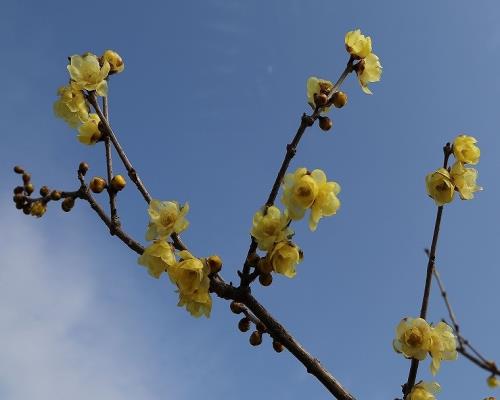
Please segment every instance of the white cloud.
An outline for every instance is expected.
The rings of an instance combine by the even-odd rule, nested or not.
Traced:
[[[109,321],[109,308],[117,305],[105,304],[99,296],[97,281],[87,267],[90,261],[80,250],[85,247],[85,239],[76,233],[72,236],[61,234],[59,249],[47,248],[47,233],[39,222],[17,214],[12,206],[9,210],[0,210],[1,229],[0,234],[1,257],[0,272],[0,397],[5,400],[54,400],[63,399],[82,400],[95,399],[116,400],[139,399],[144,400],[157,398],[152,389],[147,368],[151,369],[148,350],[141,351],[141,343],[125,318],[116,317]],[[178,394],[169,392],[167,397],[179,399]]]

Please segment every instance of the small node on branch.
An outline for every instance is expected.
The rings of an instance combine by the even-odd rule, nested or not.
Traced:
[[[259,321],[256,326],[257,330],[261,333],[265,333],[267,330],[266,326],[261,322]]]
[[[69,212],[74,207],[75,203],[75,199],[72,197],[66,197],[61,204],[61,207],[64,212]]]
[[[106,180],[104,178],[100,177],[93,177],[91,181],[90,182],[89,187],[93,193],[101,193],[107,186]]]
[[[272,345],[274,350],[278,353],[280,353],[284,350],[284,346],[279,342],[275,340],[273,340]]]
[[[61,192],[54,190],[50,193],[50,196],[51,200],[57,201],[61,199],[62,195],[61,196]]]
[[[320,128],[324,131],[327,131],[331,129],[333,125],[333,124],[332,120],[328,117],[319,116],[319,124]]]
[[[230,308],[233,313],[238,314],[242,313],[244,309],[244,307],[241,303],[234,301],[233,300],[230,304]]]
[[[341,108],[344,107],[347,102],[347,96],[344,92],[340,91],[339,92],[335,92],[332,96],[331,101],[333,105],[337,108]]]
[[[314,123],[314,118],[311,117],[311,116],[304,114],[303,113],[302,120],[307,127],[309,127],[313,125]]]
[[[213,274],[218,273],[222,268],[222,262],[221,258],[217,255],[213,255],[209,257],[208,256],[207,261],[208,265],[210,269],[210,273]]]
[[[31,195],[34,191],[34,187],[32,183],[26,183],[24,187],[24,191],[25,191],[27,195]]]
[[[266,287],[271,285],[273,279],[271,274],[269,273],[263,273],[259,275],[259,281],[262,286],[266,286]]]
[[[257,346],[261,344],[262,342],[262,336],[260,332],[258,331],[254,331],[251,335],[249,339],[250,344],[253,346]]]
[[[256,253],[254,252],[248,256],[246,261],[250,266],[254,266],[255,267],[258,263],[260,259],[259,255]]]
[[[14,166],[14,172],[18,174],[22,174],[24,173],[24,169],[22,167],[18,166]]]
[[[46,186],[42,186],[39,191],[40,195],[44,197],[48,195],[50,193],[50,189]]]
[[[249,319],[246,317],[245,317],[241,319],[238,324],[238,329],[242,332],[247,332],[250,328],[250,319]]]
[[[257,266],[258,270],[263,274],[270,274],[273,269],[272,265],[268,259],[266,258],[261,258],[258,263]]]
[[[121,175],[117,175],[113,177],[110,184],[111,188],[116,192],[118,192],[125,188],[126,184],[126,182],[125,178]]]
[[[314,99],[315,105],[319,107],[323,106],[327,103],[328,99],[328,98],[327,94],[323,93],[319,94],[314,93]]]
[[[89,169],[89,165],[85,162],[80,162],[78,170],[84,177],[85,175]]]
[[[22,178],[23,182],[25,185],[29,183],[31,179],[31,175],[25,172],[22,174]]]

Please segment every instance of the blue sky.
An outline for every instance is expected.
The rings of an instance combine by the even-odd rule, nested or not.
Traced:
[[[471,202],[456,201],[445,208],[437,262],[466,336],[492,359],[500,360],[498,306],[500,214],[498,107],[500,48],[499,6],[496,1],[387,2],[278,1],[88,2],[78,8],[62,1],[6,1],[1,5],[0,34],[2,94],[0,98],[3,141],[0,151],[1,204],[0,335],[0,396],[5,399],[155,399],[240,398],[328,399],[329,395],[289,353],[274,354],[267,337],[259,348],[250,348],[247,335],[237,332],[238,318],[228,311],[228,303],[215,299],[211,320],[195,320],[176,305],[176,294],[167,279],[155,280],[136,264],[136,256],[111,236],[84,202],[67,215],[53,206],[41,220],[24,217],[11,204],[11,190],[18,182],[11,166],[21,164],[31,171],[35,184],[67,189],[76,188],[75,170],[82,159],[91,163],[91,175],[104,175],[103,148],[79,145],[74,132],[51,114],[57,88],[67,82],[66,56],[89,51],[117,50],[125,59],[125,72],[110,81],[110,114],[113,127],[154,198],[190,202],[190,229],[182,236],[198,257],[218,253],[225,261],[223,276],[233,281],[247,251],[252,214],[264,203],[301,113],[306,111],[305,82],[311,74],[335,81],[347,61],[343,40],[346,31],[357,28],[370,35],[385,70],[380,83],[372,85],[373,96],[364,95],[353,76],[343,86],[350,99],[345,109],[333,111],[334,129],[327,134],[314,127],[308,131],[290,168],[320,168],[341,185],[341,208],[337,216],[322,220],[316,233],[310,233],[305,222],[295,224],[296,241],[306,253],[295,280],[278,277],[270,288],[254,287],[255,296],[359,399],[384,399],[398,397],[410,364],[391,349],[395,326],[402,317],[418,315],[426,265],[423,248],[430,245],[436,206],[425,194],[424,175],[442,164],[441,146],[461,132],[476,136],[482,151],[478,181],[486,189]],[[486,373],[462,359],[444,364],[436,379],[444,388],[439,398],[483,398],[494,393],[485,385]],[[143,241],[147,219],[145,204],[130,184],[117,201],[125,230]],[[432,293],[429,320],[437,321],[446,314],[435,287]],[[419,377],[429,380],[428,362],[423,363]]]

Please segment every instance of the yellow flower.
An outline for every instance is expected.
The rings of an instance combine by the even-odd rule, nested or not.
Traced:
[[[372,94],[371,90],[368,87],[368,83],[381,81],[380,80],[382,72],[382,67],[380,63],[379,58],[373,53],[371,53],[358,63],[356,69],[357,76],[362,89],[366,94]]]
[[[80,123],[84,122],[89,118],[88,109],[85,99],[81,90],[74,84],[60,87],[58,90],[59,99],[54,104],[53,108],[55,115],[68,123],[72,128],[76,128]]]
[[[309,222],[309,227],[311,231],[315,231],[318,223],[321,217],[335,215],[340,206],[340,202],[336,195],[340,192],[340,187],[338,183],[334,182],[327,182],[327,178],[323,171],[318,169],[313,171],[311,174],[316,176],[315,180],[318,182],[318,193],[311,207],[311,212]]]
[[[451,178],[462,200],[469,200],[474,198],[474,193],[483,189],[476,184],[477,176],[477,170],[473,168],[465,168],[461,161],[456,161],[452,167],[450,173]]]
[[[171,245],[163,240],[158,240],[153,242],[150,246],[146,247],[143,254],[138,259],[138,263],[148,268],[149,274],[154,277],[157,278],[171,266],[175,264],[176,260]]]
[[[360,59],[367,57],[371,53],[372,49],[371,38],[368,36],[364,36],[359,29],[356,30],[347,32],[345,36],[345,42],[346,50],[354,57]]]
[[[47,209],[46,204],[41,201],[35,201],[32,205],[30,212],[31,215],[36,217],[39,218],[43,216]]]
[[[424,360],[426,357],[432,343],[431,334],[431,328],[425,320],[421,318],[403,318],[396,328],[396,337],[393,342],[393,347],[396,352],[401,353],[407,358],[413,358],[419,360]]]
[[[281,199],[286,208],[286,212],[289,217],[294,220],[300,220],[304,215],[306,209],[312,205],[318,193],[318,182],[314,179],[319,177],[315,174],[314,176],[308,172],[306,168],[299,168],[292,174],[287,174],[284,179],[284,191]]]
[[[104,60],[102,66],[100,65],[99,60],[94,54],[87,53],[82,56],[78,55],[73,55],[70,59],[70,63],[67,67],[71,78],[80,89],[84,89],[90,91],[96,91],[99,96],[107,96],[107,84],[106,79],[110,70],[110,65],[108,61]]]
[[[82,143],[88,145],[92,145],[96,143],[101,139],[102,135],[101,131],[99,129],[100,117],[96,114],[90,114],[88,120],[81,125],[78,130],[79,134],[77,136],[78,140]]]
[[[426,176],[426,182],[427,192],[430,197],[434,199],[436,205],[441,206],[452,201],[454,193],[455,187],[451,179],[450,173],[445,168],[441,168],[431,173]]]
[[[435,375],[439,369],[442,360],[455,360],[457,357],[457,344],[455,335],[453,333],[452,328],[442,321],[439,324],[431,329],[431,337],[432,341],[430,349],[432,360],[430,368],[433,375]]]
[[[333,83],[330,81],[322,79],[315,77],[309,77],[307,81],[307,96],[309,105],[314,109],[316,108],[315,96],[319,96],[321,94],[325,94],[328,98],[333,88]],[[331,108],[329,107],[323,107],[322,111],[326,112]]]
[[[193,316],[198,317],[202,315],[209,317],[212,303],[209,291],[210,281],[208,277],[210,270],[208,264],[203,262],[199,259],[195,258],[192,254],[187,251],[182,251],[179,253],[180,261],[169,268],[168,273],[171,280],[178,287],[179,295],[179,301],[178,306],[186,306],[186,308]]]
[[[165,238],[169,236],[173,233],[180,233],[188,227],[189,223],[185,218],[185,216],[189,210],[189,206],[187,202],[183,206],[179,206],[179,203],[175,201],[161,201],[153,199],[150,203],[148,209],[150,220],[146,236],[146,240],[153,240],[157,238]]]
[[[259,249],[270,251],[275,242],[286,240],[294,232],[289,228],[287,227],[288,219],[285,214],[281,214],[280,210],[276,206],[272,206],[267,209],[265,216],[262,211],[256,212],[253,218],[253,226],[250,234],[254,237],[258,244]]]
[[[487,379],[487,383],[490,388],[495,388],[500,386],[500,381],[496,376],[492,374]]]
[[[453,151],[455,158],[463,163],[470,164],[477,164],[479,160],[480,156],[480,149],[476,145],[477,141],[474,137],[465,135],[460,135],[455,138],[453,145]]]
[[[122,59],[120,55],[116,52],[112,50],[106,50],[103,55],[102,58],[109,63],[110,67],[110,71],[109,74],[119,73],[123,71],[124,69],[124,64]]]
[[[414,385],[407,397],[407,400],[435,400],[434,394],[440,391],[441,387],[437,382],[419,382],[418,384]]]
[[[296,274],[296,270],[295,268],[298,263],[302,261],[303,257],[303,253],[296,245],[291,242],[287,241],[281,241],[283,242],[276,243],[272,250],[267,256],[269,259],[274,271],[281,274],[285,275],[289,278],[293,278]]]

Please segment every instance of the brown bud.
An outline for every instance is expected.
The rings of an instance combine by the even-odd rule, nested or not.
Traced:
[[[24,194],[20,193],[16,193],[13,197],[13,201],[17,204],[18,203],[24,203],[25,199],[25,198]]]
[[[260,282],[262,286],[267,286],[271,285],[273,279],[271,274],[269,273],[263,273],[259,275],[259,282]]]
[[[13,194],[18,194],[23,193],[24,189],[24,187],[20,186],[16,186],[18,187],[15,187],[13,191],[15,193]]]
[[[18,208],[19,210],[24,208],[24,202],[17,202],[15,206],[17,210]]]
[[[242,313],[244,308],[243,304],[239,303],[235,301],[232,301],[230,304],[230,308],[233,313],[238,314]]]
[[[106,180],[101,177],[94,177],[90,182],[89,186],[92,192],[96,193],[100,193],[105,189],[107,185]]]
[[[305,125],[309,127],[313,125],[314,124],[314,120],[311,116],[304,114],[302,118],[303,121]]]
[[[316,106],[323,106],[327,103],[328,99],[328,96],[324,93],[320,93],[322,94],[316,94],[314,95],[314,99]]]
[[[31,179],[31,175],[27,173],[23,173],[22,178],[24,184],[28,184],[29,183]]]
[[[75,199],[71,197],[66,197],[61,204],[61,207],[63,211],[68,212],[74,207],[75,203]]]
[[[248,256],[247,259],[247,263],[252,266],[256,266],[260,259],[260,258],[257,253],[254,252]]]
[[[28,203],[23,206],[23,213],[27,215],[29,215],[31,212],[31,203]]]
[[[258,331],[254,331],[251,335],[249,339],[250,344],[253,346],[257,346],[261,344],[262,342],[262,336],[260,332]]]
[[[26,185],[25,183],[24,189],[27,194],[30,195],[33,193],[34,189],[34,188],[33,184],[29,183],[27,183]]]
[[[222,262],[221,258],[217,255],[213,255],[209,257],[208,256],[207,261],[208,265],[210,269],[210,273],[217,273],[221,270],[222,266]]]
[[[238,329],[242,332],[247,332],[250,328],[250,320],[246,317],[245,317],[241,319],[238,324]]]
[[[275,340],[274,339],[272,345],[274,350],[278,353],[280,353],[284,350],[284,346],[279,342]]]
[[[89,169],[89,165],[85,162],[81,162],[79,165],[78,171],[83,175],[85,175]]]
[[[39,191],[40,195],[44,197],[48,195],[50,191],[50,189],[46,186],[42,186]]]
[[[344,92],[340,91],[339,92],[335,92],[332,96],[331,101],[333,105],[337,108],[342,108],[347,102],[347,96]]]
[[[122,190],[126,185],[126,181],[122,175],[117,175],[113,177],[111,181],[111,188],[115,191],[117,192]]]
[[[319,119],[319,124],[320,128],[324,131],[327,131],[331,129],[333,125],[333,124],[332,120],[328,117],[324,117],[320,116]]]
[[[22,174],[24,173],[24,169],[22,167],[18,166],[14,166],[14,172],[18,174]]]
[[[264,274],[270,274],[273,269],[271,262],[266,258],[261,258],[258,263],[257,267],[260,272]]]
[[[55,190],[51,192],[50,196],[52,200],[56,201],[60,200],[62,196],[61,193],[61,192]]]

